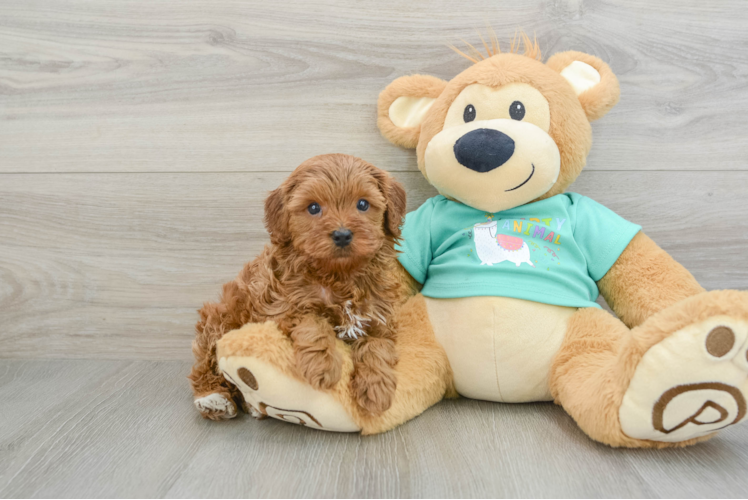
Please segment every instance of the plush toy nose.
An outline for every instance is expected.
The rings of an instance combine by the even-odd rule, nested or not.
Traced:
[[[515,143],[509,136],[497,130],[484,128],[471,131],[461,137],[455,142],[454,151],[457,161],[464,166],[474,171],[484,173],[499,167],[509,160],[514,153]]]
[[[332,233],[331,237],[336,246],[343,248],[350,244],[353,238],[353,233],[348,229],[343,228],[336,230]]]

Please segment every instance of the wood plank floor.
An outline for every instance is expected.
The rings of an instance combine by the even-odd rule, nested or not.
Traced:
[[[221,0],[0,0],[0,402],[0,497],[83,496],[187,497],[194,496],[599,496],[610,497],[745,496],[748,426],[726,430],[719,438],[696,448],[655,452],[614,450],[590,442],[561,409],[549,404],[501,405],[466,400],[443,402],[414,421],[387,434],[369,437],[318,433],[278,422],[255,422],[245,416],[222,425],[201,420],[192,407],[186,379],[195,312],[268,241],[261,224],[263,199],[300,161],[317,154],[339,152],[357,155],[394,173],[406,185],[411,210],[435,193],[416,169],[414,153],[394,147],[381,137],[375,125],[376,96],[392,78],[416,72],[451,78],[469,64],[445,45],[480,41],[474,30],[490,24],[506,46],[518,28],[536,35],[545,55],[571,49],[594,53],[609,62],[621,81],[621,103],[594,126],[594,145],[586,170],[571,190],[590,196],[636,223],[695,274],[704,287],[748,289],[748,139],[748,11],[743,0],[537,0],[395,1],[292,0],[281,2]]]
[[[744,467],[748,460],[748,426],[732,428],[697,448],[664,451],[616,450],[590,441],[561,409],[550,403],[503,405],[464,399],[444,402],[390,433],[370,437],[317,431],[272,420],[256,421],[245,415],[228,422],[205,421],[193,410],[185,376],[190,366],[187,362],[47,360],[0,360],[0,475],[0,497],[486,497],[744,497],[748,482]]]

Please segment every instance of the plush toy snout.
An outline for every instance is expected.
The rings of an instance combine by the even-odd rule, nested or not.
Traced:
[[[488,172],[506,163],[513,156],[515,149],[515,143],[513,139],[501,131],[487,128],[480,128],[467,133],[457,140],[454,145],[455,158],[462,165],[477,172]]]

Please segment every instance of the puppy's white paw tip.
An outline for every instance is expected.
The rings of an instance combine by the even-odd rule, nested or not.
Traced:
[[[217,393],[214,393],[194,400],[195,407],[202,413],[223,413],[222,418],[227,419],[235,417],[237,414],[236,406],[230,401],[222,395]]]

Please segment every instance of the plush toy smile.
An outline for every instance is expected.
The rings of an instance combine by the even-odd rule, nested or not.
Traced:
[[[513,191],[521,187],[527,183],[531,179],[535,172],[535,167],[533,163],[532,166],[532,170],[529,177],[519,185],[513,188],[504,191],[507,191],[505,192]]]

